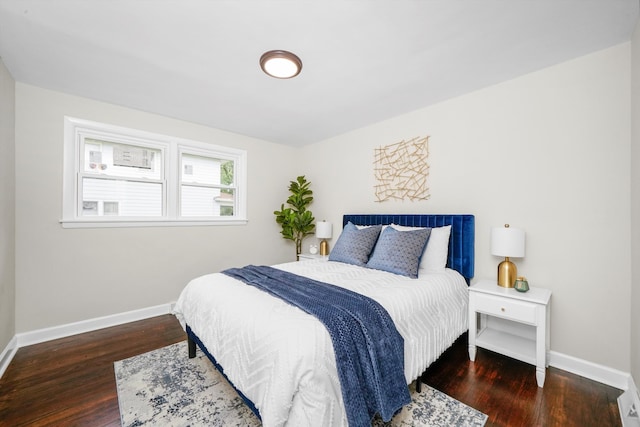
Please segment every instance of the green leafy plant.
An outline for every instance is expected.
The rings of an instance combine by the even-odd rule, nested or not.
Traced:
[[[285,204],[280,205],[282,209],[274,211],[276,218],[276,222],[282,226],[281,235],[286,239],[294,241],[296,245],[296,257],[302,252],[302,242],[305,236],[313,234],[315,230],[314,217],[312,213],[307,208],[313,200],[313,193],[310,187],[311,183],[306,180],[305,176],[298,176],[295,181],[291,181],[289,187],[290,195],[286,202],[289,207],[285,207]]]

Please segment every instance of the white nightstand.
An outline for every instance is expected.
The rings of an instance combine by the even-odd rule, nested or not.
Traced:
[[[536,365],[536,377],[538,386],[543,388],[548,358],[550,318],[550,304],[551,290],[533,287],[526,293],[519,292],[512,288],[499,287],[494,280],[482,280],[469,287],[469,356],[471,361],[475,361],[476,347],[482,347],[531,364]],[[477,323],[478,317],[479,313],[481,322]]]
[[[299,257],[299,261],[312,260],[318,260],[316,259],[324,260],[328,260],[328,255],[312,254],[305,253],[301,253],[298,257]]]

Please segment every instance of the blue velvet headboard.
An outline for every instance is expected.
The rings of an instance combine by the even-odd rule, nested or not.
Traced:
[[[349,214],[343,216],[343,228],[350,220],[353,224],[360,225],[395,224],[407,226],[424,227],[437,227],[447,225],[452,225],[451,235],[449,243],[449,251],[447,267],[455,270],[461,273],[469,283],[474,274],[475,219],[473,215],[463,214],[454,214],[450,215],[438,214],[431,215],[413,214],[404,215],[400,214]]]

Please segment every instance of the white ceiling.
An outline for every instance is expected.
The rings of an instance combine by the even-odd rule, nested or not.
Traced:
[[[0,56],[16,81],[189,121],[278,143],[300,146],[318,141],[496,83],[629,40],[639,15],[639,0],[307,0],[274,1],[263,0],[0,0]],[[302,74],[291,80],[276,80],[263,74],[258,63],[262,52],[275,49],[291,50],[303,60]]]

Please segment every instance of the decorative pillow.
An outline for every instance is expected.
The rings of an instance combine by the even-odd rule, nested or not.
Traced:
[[[419,270],[427,272],[443,272],[446,266],[448,255],[449,241],[451,229],[451,225],[432,228],[428,243],[422,256],[420,261]],[[423,227],[415,227],[403,226],[391,223],[391,227],[401,231],[405,231],[421,229]]]
[[[341,234],[335,244],[329,255],[329,261],[336,261],[361,266],[365,266],[380,233],[381,227],[380,225],[359,229],[353,224],[350,221],[343,229]]]
[[[418,278],[418,268],[421,256],[428,241],[431,232],[431,228],[425,228],[409,231],[399,231],[393,227],[387,227],[382,233],[366,266],[373,269],[377,269],[413,278]]]
[[[451,225],[433,228],[432,228],[430,237],[420,262],[419,269],[428,272],[440,272],[444,271],[447,263],[449,243],[451,229]]]

